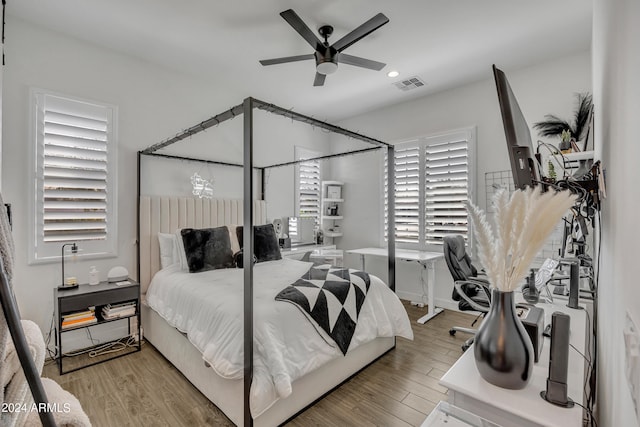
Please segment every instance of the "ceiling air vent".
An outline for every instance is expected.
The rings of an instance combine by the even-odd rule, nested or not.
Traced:
[[[424,81],[417,76],[413,76],[403,80],[393,83],[397,88],[403,91],[407,91],[415,89],[422,87],[426,85]]]

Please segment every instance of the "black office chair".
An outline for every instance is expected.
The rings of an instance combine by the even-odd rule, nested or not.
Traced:
[[[462,311],[475,311],[480,313],[471,326],[473,327],[479,318],[489,311],[490,301],[490,296],[489,283],[485,278],[479,277],[479,272],[473,264],[470,257],[466,252],[464,238],[460,235],[453,235],[444,237],[443,242],[444,257],[451,274],[454,281],[454,288],[452,294],[452,299],[459,302],[457,307]],[[453,336],[458,331],[475,335],[476,329],[461,327],[454,327],[448,332]],[[462,345],[462,350],[466,351],[473,342],[473,336]]]

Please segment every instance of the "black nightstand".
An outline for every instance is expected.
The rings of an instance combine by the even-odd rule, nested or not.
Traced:
[[[114,283],[102,282],[97,285],[82,284],[78,288],[66,290],[54,289],[54,302],[56,325],[56,348],[59,371],[61,375],[135,352],[141,350],[140,331],[141,322],[140,313],[140,285],[131,279],[127,280],[131,283],[119,286]],[[62,335],[70,331],[89,328],[110,322],[127,321],[129,335],[132,335],[132,322],[133,318],[137,319],[134,331],[138,338],[133,350],[125,350],[109,353],[113,355],[109,357],[98,356],[93,362],[74,367],[64,372],[62,360],[79,356],[65,356],[62,344]],[[87,310],[94,306],[97,322],[89,324],[81,324],[77,326],[67,326],[62,329],[63,316]],[[135,312],[111,319],[105,319],[102,314],[102,308],[109,304],[114,305],[131,302],[135,304]],[[108,342],[97,344],[95,348],[108,344]],[[118,341],[114,339],[111,343]]]

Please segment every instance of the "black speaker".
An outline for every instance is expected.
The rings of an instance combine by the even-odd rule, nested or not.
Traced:
[[[526,284],[522,287],[522,295],[525,300],[526,301],[531,304],[535,304],[539,302],[539,293],[536,287],[535,280],[535,272],[532,270],[529,276],[526,280]]]
[[[520,304],[516,306],[516,310],[518,317],[521,321],[532,342],[534,351],[534,362],[537,363],[542,351],[544,339],[543,335],[544,325],[544,310],[538,307],[532,306],[526,306]]]
[[[549,372],[546,389],[540,392],[541,397],[552,404],[566,408],[570,408],[574,406],[574,402],[568,398],[567,391],[567,374],[568,368],[569,346],[570,317],[566,314],[559,312],[554,312],[552,316],[551,338]]]
[[[570,264],[570,277],[569,294],[569,298],[567,306],[573,309],[579,309],[578,301],[579,287],[580,272],[579,267],[579,263],[575,262]]]

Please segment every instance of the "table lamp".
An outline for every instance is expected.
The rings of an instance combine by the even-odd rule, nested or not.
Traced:
[[[66,246],[71,246],[71,253],[76,255],[78,251],[78,247],[75,242],[73,243],[66,243],[62,245],[61,251],[62,273],[62,280],[61,285],[57,287],[60,290],[64,290],[73,289],[78,287],[78,283],[76,277],[68,277],[69,280],[65,280],[65,252],[64,250]]]

